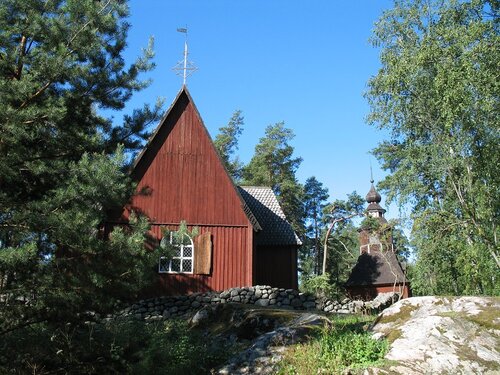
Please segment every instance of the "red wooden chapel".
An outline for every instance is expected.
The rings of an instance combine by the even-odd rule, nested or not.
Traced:
[[[297,252],[300,242],[284,215],[272,190],[266,187],[236,187],[228,174],[217,152],[185,84],[162,119],[145,147],[135,161],[131,177],[137,182],[137,193],[123,212],[122,219],[126,220],[132,210],[148,216],[151,226],[151,235],[159,242],[162,238],[162,227],[175,231],[184,220],[189,228],[198,227],[199,235],[194,238],[187,238],[179,245],[172,259],[158,259],[158,278],[148,291],[148,295],[181,294],[256,285],[269,285],[277,287],[297,288]]]

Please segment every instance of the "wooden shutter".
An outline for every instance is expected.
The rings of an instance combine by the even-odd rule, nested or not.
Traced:
[[[194,273],[196,274],[209,275],[211,271],[212,249],[211,232],[206,232],[197,236],[193,239],[194,245]]]

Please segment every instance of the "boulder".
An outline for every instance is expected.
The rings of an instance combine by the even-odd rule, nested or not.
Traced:
[[[194,327],[202,325],[209,320],[210,316],[210,311],[212,311],[205,307],[196,312],[192,318],[191,317],[190,325]]]
[[[500,299],[491,297],[416,297],[402,300],[383,311],[378,317],[371,329],[375,338],[386,337],[391,345],[385,359],[392,361],[390,371],[409,375],[418,374],[495,374],[500,372]]]
[[[312,301],[307,301],[303,303],[303,307],[306,309],[315,309],[316,305],[316,303]]]
[[[260,299],[255,302],[256,307],[257,306],[268,306],[270,301],[267,299]]]

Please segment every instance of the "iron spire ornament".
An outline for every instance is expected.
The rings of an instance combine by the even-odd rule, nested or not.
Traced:
[[[188,31],[187,27],[183,28],[177,28],[177,32],[183,33],[185,34],[184,53],[183,59],[178,62],[172,69],[176,72],[176,75],[183,77],[183,85],[185,86],[187,82],[187,77],[191,76],[198,69],[192,61],[188,61]]]

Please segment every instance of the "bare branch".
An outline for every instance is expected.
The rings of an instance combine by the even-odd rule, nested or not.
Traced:
[[[43,86],[34,94],[26,100],[20,105],[18,109],[22,109],[28,105],[31,101],[43,93],[53,82],[53,80],[50,80]]]
[[[17,65],[17,70],[14,74],[14,77],[18,80],[20,80],[22,73],[23,65],[23,57],[25,56],[26,50],[26,45],[27,37],[23,35],[21,39],[21,42],[19,47],[19,51]]]
[[[328,253],[328,239],[335,225],[336,224],[343,221],[349,220],[349,219],[359,215],[360,214],[356,212],[349,214],[349,215],[338,218],[333,218],[325,236],[324,246],[323,257],[323,261],[322,274],[326,274],[327,251]],[[333,206],[331,210],[331,214],[333,214],[338,208],[337,206]]]
[[[356,259],[356,255],[351,252],[344,243],[343,241],[337,238],[336,240],[341,244],[349,255],[354,259]]]

